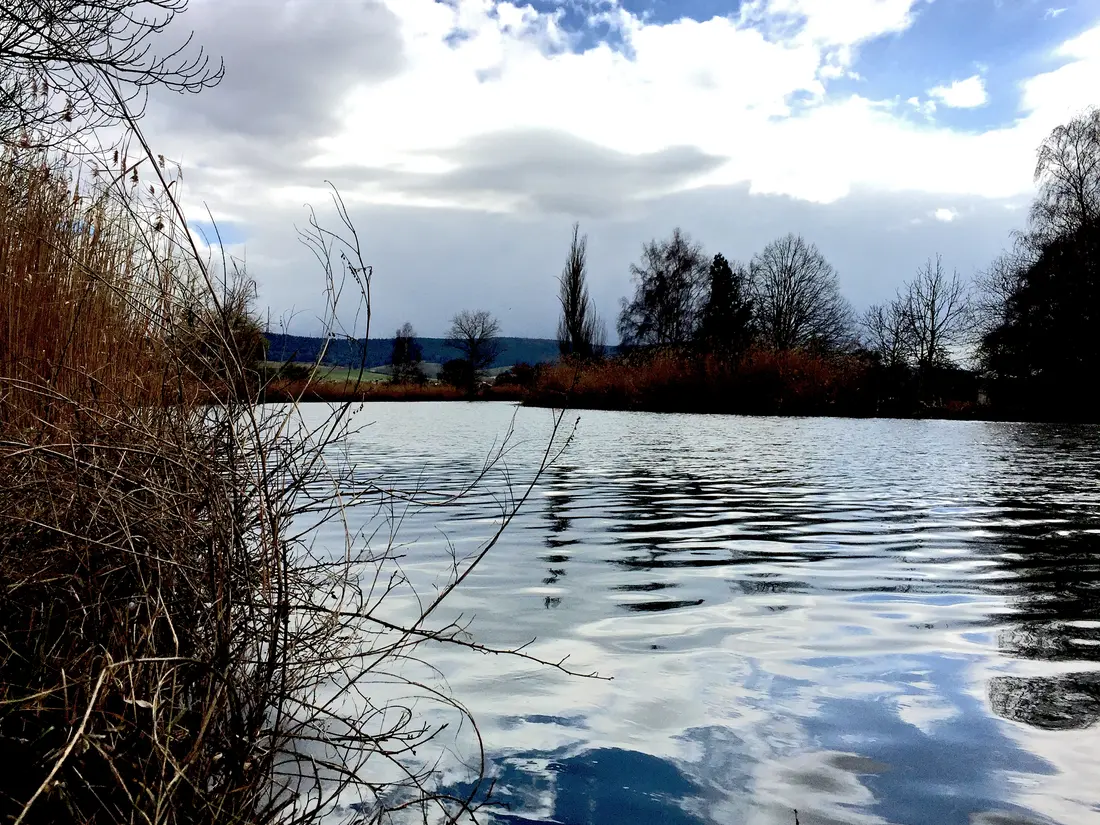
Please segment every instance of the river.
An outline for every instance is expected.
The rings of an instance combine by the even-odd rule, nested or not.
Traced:
[[[573,442],[536,484],[527,503],[477,570],[448,601],[445,615],[469,620],[476,641],[507,648],[537,638],[529,651],[612,679],[575,678],[510,657],[438,648],[433,663],[479,724],[495,779],[495,809],[482,820],[512,823],[737,823],[799,825],[895,823],[899,825],[1083,825],[1100,822],[1100,473],[1100,427],[976,422],[757,418],[580,411]],[[499,466],[472,495],[444,507],[403,510],[382,532],[396,526],[404,570],[423,592],[446,577],[453,551],[461,559],[492,534],[502,496],[528,477],[549,435],[550,412],[497,403],[375,404],[356,414],[357,432],[342,455],[362,478],[407,489],[459,490],[516,419],[506,479]],[[356,529],[383,517],[365,505],[351,512]]]

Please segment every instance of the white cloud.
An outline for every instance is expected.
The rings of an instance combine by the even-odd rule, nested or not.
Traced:
[[[937,99],[945,105],[951,108],[974,108],[983,106],[989,101],[983,78],[979,75],[974,75],[963,80],[955,81],[947,86],[938,86],[929,90],[929,95]]]
[[[930,117],[935,114],[937,107],[936,101],[932,100],[921,101],[919,97],[914,96],[907,99],[907,104],[926,116]]]
[[[190,203],[255,225],[254,238],[286,235],[286,222],[305,202],[324,203],[321,181],[331,178],[357,208],[383,207],[422,234],[426,223],[451,221],[474,246],[491,222],[513,216],[545,225],[593,215],[613,221],[651,220],[636,238],[624,230],[621,255],[633,256],[636,242],[680,221],[685,209],[702,234],[709,230],[695,203],[720,210],[708,197],[728,186],[732,224],[753,211],[745,191],[828,205],[848,196],[908,198],[893,214],[925,216],[922,231],[950,231],[935,214],[940,203],[954,203],[975,226],[974,199],[1028,199],[1036,147],[1053,127],[1095,100],[1095,78],[1100,76],[1100,25],[1069,40],[1047,55],[1055,68],[1020,83],[1020,112],[1002,127],[959,132],[936,119],[943,106],[980,105],[987,98],[980,74],[913,98],[879,100],[836,90],[833,78],[853,75],[861,43],[905,31],[924,5],[916,0],[756,0],[735,17],[655,24],[606,2],[598,13],[628,45],[622,51],[600,43],[578,53],[576,37],[561,29],[561,16],[492,0],[369,0],[360,20],[349,15],[337,50],[321,29],[303,40],[301,18],[289,14],[264,16],[262,49],[247,52],[254,0],[200,0],[188,14],[203,38],[213,24],[223,27],[230,72],[222,86],[194,99],[172,96],[170,107],[181,115],[155,136],[158,149],[185,162]],[[285,256],[255,244],[249,246],[249,261],[275,268]],[[713,225],[706,242],[733,232]],[[347,57],[360,52],[373,56],[361,66]],[[287,8],[304,8],[299,0],[284,0]]]
[[[1068,9],[1064,8],[1048,8],[1045,13],[1044,18],[1047,19],[1054,19],[1063,14]]]
[[[741,20],[783,22],[800,27],[797,36],[802,40],[832,46],[851,46],[882,35],[904,31],[912,24],[916,8],[925,0],[831,0],[827,3],[816,0],[758,0],[744,5],[741,12]]]
[[[933,214],[933,216],[936,220],[947,223],[953,222],[960,215],[954,208],[938,208]]]
[[[627,55],[602,43],[579,53],[561,47],[566,38],[553,15],[539,14],[530,7],[482,0],[457,0],[453,7],[430,0],[383,0],[401,33],[403,64],[401,71],[348,88],[338,108],[339,126],[311,136],[314,151],[295,168],[321,181],[327,170],[370,169],[423,174],[451,174],[459,168],[454,151],[502,134],[561,132],[616,153],[644,155],[686,146],[723,161],[702,177],[668,178],[646,192],[647,197],[703,185],[748,183],[752,191],[830,202],[858,188],[1007,197],[1030,191],[1034,148],[1049,129],[1092,99],[1091,80],[1100,70],[1100,26],[1061,46],[1055,55],[1064,65],[1023,85],[1024,118],[1011,126],[982,133],[958,133],[931,121],[938,105],[972,108],[988,101],[980,75],[930,90],[928,99],[910,98],[907,105],[928,119],[918,124],[890,104],[858,96],[830,97],[827,86],[861,40],[901,30],[911,22],[918,4],[904,0],[850,0],[826,5],[805,0],[773,0],[751,4],[740,17],[653,24],[617,8],[613,17],[629,48]],[[400,176],[373,174],[352,196],[372,202],[513,210],[518,202],[435,194],[425,185],[402,189]],[[236,192],[244,201],[300,203],[304,192],[295,185],[256,186],[253,179]],[[779,37],[761,21],[793,20]],[[445,39],[458,28],[466,35],[456,43]]]

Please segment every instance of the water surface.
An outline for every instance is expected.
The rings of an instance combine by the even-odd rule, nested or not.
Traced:
[[[613,677],[610,682],[572,678],[513,659],[442,650],[435,661],[479,723],[497,780],[495,821],[516,823],[794,823],[880,823],[919,825],[1087,825],[1100,819],[1100,428],[967,422],[760,418],[583,412],[573,445],[544,477],[497,547],[448,604],[448,615],[469,618],[478,641],[506,647],[537,638],[535,652]],[[357,419],[368,426],[352,440],[348,457],[362,476],[405,487],[455,490],[477,470],[516,412],[509,404],[368,404]],[[487,479],[480,493],[449,507],[404,513],[400,531],[409,576],[426,587],[446,573],[452,552],[467,554],[491,533],[506,486],[499,473]],[[519,481],[547,442],[549,412],[519,409],[509,466]],[[378,514],[361,507],[363,523]]]

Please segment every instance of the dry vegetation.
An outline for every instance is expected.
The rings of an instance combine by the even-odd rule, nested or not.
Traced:
[[[264,399],[268,402],[283,402],[293,400],[308,402],[317,402],[426,401],[468,401],[474,398],[479,400],[518,401],[524,397],[522,391],[515,387],[489,387],[472,396],[469,391],[444,383],[398,384],[378,381],[358,384],[351,382],[317,380],[313,381],[277,379],[267,384],[264,391]]]
[[[394,550],[394,530],[382,528],[379,540],[346,526],[347,509],[368,501],[385,517],[409,507],[453,505],[456,496],[394,491],[351,479],[357,468],[336,461],[353,407],[339,403],[308,427],[293,404],[264,404],[254,368],[258,327],[248,314],[248,283],[229,260],[205,261],[182,231],[178,205],[165,195],[168,169],[156,162],[152,188],[117,154],[96,171],[42,150],[4,153],[0,177],[0,609],[0,821],[20,823],[313,822],[340,803],[366,823],[403,811],[426,821],[455,821],[486,796],[479,767],[460,797],[435,785],[439,728],[424,719],[425,702],[465,712],[416,668],[422,646],[442,641],[484,651],[458,625],[431,622],[440,604],[494,546],[498,532],[467,558],[455,558],[450,576],[408,623],[383,619],[382,602],[409,591]],[[369,296],[368,272],[342,203],[335,199],[343,236],[310,224],[330,292],[350,278]],[[345,526],[342,546],[314,547],[315,529],[322,524]],[[521,485],[500,502],[502,531],[531,490]],[[531,483],[563,446],[552,438]],[[493,472],[507,444],[488,457],[481,476]]]
[[[526,400],[530,403],[551,406],[567,405],[581,408],[757,414],[858,414],[863,411],[863,395],[867,382],[867,366],[856,357],[845,355],[827,356],[799,350],[779,351],[762,349],[751,351],[739,359],[729,360],[716,355],[666,350],[595,362],[567,363],[539,368]]]

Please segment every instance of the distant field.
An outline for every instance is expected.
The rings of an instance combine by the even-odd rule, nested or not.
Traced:
[[[315,370],[314,380],[329,383],[354,383],[360,376],[359,369],[348,367],[322,365]],[[389,364],[365,369],[361,376],[363,382],[389,381],[393,369]],[[435,362],[422,362],[421,368],[428,379],[438,379],[443,366]],[[511,369],[511,365],[489,368],[483,372],[485,376],[491,379]],[[273,371],[279,368],[282,364],[270,361],[265,363],[269,370]],[[297,362],[292,362],[293,366],[309,369],[315,365]]]
[[[358,368],[323,365],[315,369],[315,380],[331,383],[344,383],[353,382],[360,377]],[[389,380],[392,370],[391,366],[385,365],[367,369],[362,372],[361,380],[365,382],[375,382]],[[443,365],[433,362],[422,362],[421,367],[426,377],[430,379],[438,379]],[[489,378],[493,378],[510,369],[510,365],[487,369],[483,373]],[[282,365],[274,362],[267,362],[267,367],[273,371]],[[310,369],[314,365],[294,362],[294,366]]]
[[[312,364],[292,362],[292,366],[299,367],[306,369],[315,368],[314,379],[320,381],[340,383],[353,382],[358,378],[365,382],[372,382],[388,380],[389,375],[375,369],[367,369],[362,372],[361,376],[358,368],[323,365],[316,367]],[[273,371],[283,366],[280,362],[266,362],[267,368]]]

